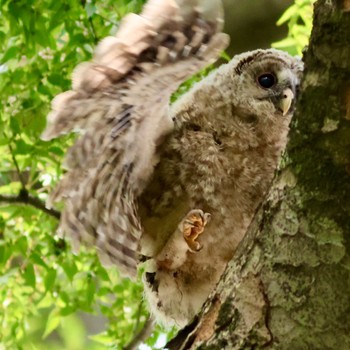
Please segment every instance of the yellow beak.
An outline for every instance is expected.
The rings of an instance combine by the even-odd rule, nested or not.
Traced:
[[[283,91],[283,95],[282,99],[280,103],[280,107],[283,113],[283,116],[285,116],[288,112],[291,106],[294,96],[294,94],[291,89],[288,88]]]

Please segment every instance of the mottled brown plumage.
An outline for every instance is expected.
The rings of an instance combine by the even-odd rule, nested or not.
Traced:
[[[156,168],[152,181],[140,199],[141,220],[145,232],[141,240],[144,255],[154,257],[146,263],[144,279],[145,291],[153,312],[163,323],[183,326],[193,317],[217,283],[227,263],[232,257],[237,246],[244,235],[257,207],[261,202],[268,188],[287,140],[288,127],[293,109],[292,96],[296,91],[302,67],[300,60],[280,51],[271,49],[248,52],[235,57],[195,86],[172,106],[171,114],[175,120],[174,130],[160,147],[160,161]],[[199,252],[194,252],[183,239],[181,221],[194,208],[210,213],[211,219],[197,239],[202,248]],[[275,83],[270,89],[259,86],[258,77],[270,72],[275,78]]]
[[[83,241],[97,246],[103,261],[111,262],[130,275],[135,273],[138,253],[143,256],[145,294],[149,302],[151,310],[160,321],[168,325],[183,326],[194,316],[218,281],[227,263],[231,259],[270,183],[287,139],[288,127],[293,109],[293,103],[302,67],[300,60],[278,50],[256,50],[235,57],[195,86],[168,109],[170,95],[184,79],[216,58],[227,43],[227,37],[220,32],[222,21],[219,1],[199,0],[184,1],[164,0],[151,0],[140,17],[128,16],[116,38],[105,39],[98,47],[94,62],[81,65],[73,76],[73,91],[59,95],[53,102],[53,109],[44,137],[51,138],[74,129],[80,129],[82,134],[67,156],[68,172],[51,196],[52,201],[64,199],[65,207],[61,221],[61,230],[70,234],[77,243]]]

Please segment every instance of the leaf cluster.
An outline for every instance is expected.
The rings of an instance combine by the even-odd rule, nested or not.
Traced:
[[[280,26],[284,24],[288,24],[288,33],[287,37],[279,41],[272,44],[273,47],[284,50],[288,52],[292,55],[302,55],[302,52],[308,44],[312,28],[313,4],[316,0],[295,0],[294,4],[293,4],[285,11],[277,22],[277,25]]]

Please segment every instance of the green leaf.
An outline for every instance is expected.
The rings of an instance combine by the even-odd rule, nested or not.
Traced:
[[[59,295],[61,300],[67,305],[71,304],[70,303],[70,299],[68,293],[67,293],[64,291],[60,291],[60,294]]]
[[[90,306],[92,303],[94,299],[96,288],[96,287],[93,281],[91,279],[88,283],[88,287],[86,293],[87,291],[87,296],[86,303],[87,301],[87,306]]]
[[[73,281],[75,275],[78,271],[78,270],[74,261],[66,261],[61,265],[63,269],[70,281]]]
[[[75,312],[76,311],[76,307],[72,305],[68,305],[70,306],[67,306],[61,309],[60,314],[65,317]]]
[[[36,278],[34,268],[32,264],[28,264],[25,268],[23,273],[24,281],[25,279],[25,284],[35,289],[36,282]]]
[[[48,80],[51,84],[55,85],[60,86],[62,85],[63,79],[62,75],[58,73],[54,73],[48,76]]]
[[[47,268],[47,264],[44,261],[40,256],[38,253],[34,252],[33,252],[30,257],[32,261],[36,264],[41,266],[45,268]]]
[[[102,287],[104,288],[100,288],[98,291],[98,296],[103,296],[107,295],[111,293],[111,289],[107,287]]]
[[[64,155],[64,153],[63,149],[55,146],[51,146],[53,147],[49,147],[48,151],[51,153],[54,153],[55,155],[62,156]]]
[[[102,265],[98,264],[98,266],[96,270],[97,270],[96,272],[102,280],[109,282],[111,281],[110,277],[109,277],[108,273],[104,267]]]
[[[15,46],[11,46],[5,53],[2,58],[1,61],[2,64],[10,60],[11,59],[15,58],[18,54],[19,52],[19,48]]]
[[[49,294],[45,294],[40,301],[36,304],[36,308],[39,310],[40,309],[46,309],[52,306],[53,302],[53,299],[51,295]]]
[[[88,18],[92,17],[96,11],[96,6],[92,3],[86,3],[85,7],[86,13]]]
[[[104,345],[107,345],[113,343],[114,340],[116,340],[105,332],[104,332],[88,337],[91,339],[95,341]]]
[[[48,317],[44,333],[42,337],[45,338],[50,334],[58,327],[60,323],[61,317],[59,313],[55,308],[54,310],[52,310]]]
[[[19,238],[18,238],[16,242],[15,243],[14,247],[16,248],[16,251],[19,251],[23,256],[27,256],[26,255],[28,247],[28,244],[27,237],[23,236]]]
[[[285,11],[279,19],[276,24],[279,26],[287,22],[294,16],[298,13],[298,9],[297,6],[293,5],[292,5]]]
[[[6,34],[2,31],[0,31],[0,42],[3,42],[1,43],[5,42]]]
[[[1,245],[0,248],[0,263],[5,265],[11,255],[12,254],[12,250],[10,246]]]
[[[16,144],[15,154],[25,154],[23,155],[29,154],[32,150],[32,145],[27,144],[24,140],[20,139],[18,140],[17,140],[15,144]]]
[[[10,127],[14,135],[19,134],[21,131],[18,121],[13,116],[10,120]]]
[[[56,270],[51,268],[47,270],[47,273],[45,277],[45,281],[44,282],[46,291],[50,291],[54,285],[56,280],[57,273]]]
[[[273,47],[277,48],[281,48],[290,46],[294,46],[296,43],[295,39],[291,38],[288,38],[284,39],[278,42],[272,44]]]

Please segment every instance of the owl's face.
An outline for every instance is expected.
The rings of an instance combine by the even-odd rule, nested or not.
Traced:
[[[292,57],[282,51],[272,49],[268,50],[258,50],[250,52],[237,56],[236,64],[233,66],[234,74],[238,79],[237,89],[238,95],[243,97],[239,102],[240,105],[252,104],[254,100],[254,107],[262,111],[262,116],[275,117],[288,115],[292,114],[296,94],[297,94],[302,68],[302,61],[298,58]]]

